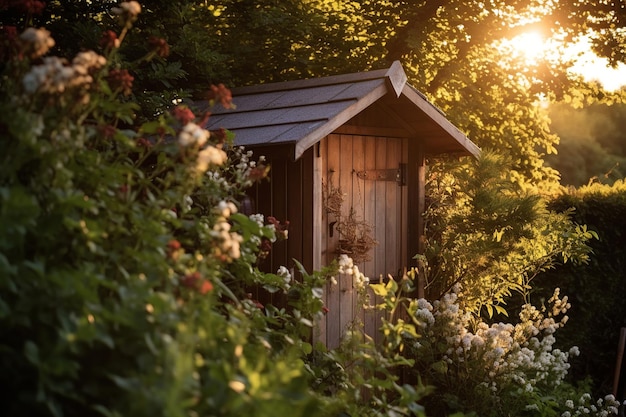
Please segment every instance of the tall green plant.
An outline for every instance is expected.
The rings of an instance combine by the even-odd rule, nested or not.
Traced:
[[[426,216],[426,253],[420,260],[423,266],[421,273],[425,276],[427,295],[435,300],[458,283],[464,284],[464,302],[468,309],[478,312],[484,308],[490,316],[495,312],[505,312],[504,306],[512,295],[516,294],[522,297],[523,302],[527,302],[531,284],[538,273],[552,267],[559,262],[588,262],[590,249],[587,242],[597,236],[585,227],[572,222],[567,211],[561,213],[548,210],[545,201],[535,189],[520,184],[505,157],[494,152],[484,151],[479,160],[472,164],[451,166],[446,163],[446,170],[433,170],[430,176]]]

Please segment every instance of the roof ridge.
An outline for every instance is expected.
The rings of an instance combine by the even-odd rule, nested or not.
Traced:
[[[302,79],[262,84],[249,86],[231,88],[232,95],[235,96],[281,91],[294,89],[311,88],[334,85],[349,82],[357,82],[388,78],[395,92],[399,95],[407,78],[399,61],[394,61],[390,67],[376,70],[335,75],[317,78]]]

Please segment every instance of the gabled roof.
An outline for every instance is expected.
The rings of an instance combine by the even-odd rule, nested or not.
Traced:
[[[385,112],[391,112],[388,125],[405,128],[407,136],[424,142],[426,152],[431,154],[458,153],[478,156],[480,149],[460,131],[435,107],[420,93],[408,84],[406,75],[400,63],[396,61],[387,69],[319,78],[267,84],[233,89],[232,93],[235,109],[228,110],[217,106],[211,110],[212,114],[207,124],[208,129],[226,128],[234,133],[236,145],[248,146],[294,144],[294,158],[299,158],[306,150],[371,106],[385,105]]]

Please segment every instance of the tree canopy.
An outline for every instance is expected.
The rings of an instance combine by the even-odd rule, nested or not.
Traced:
[[[538,100],[589,102],[596,100],[615,101],[619,95],[604,92],[598,84],[589,84],[568,70],[573,60],[565,54],[566,46],[585,36],[591,39],[596,52],[616,63],[624,60],[624,6],[622,2],[593,1],[569,2],[528,0],[474,1],[355,1],[297,0],[282,1],[218,0],[214,1],[186,0],[178,2],[154,0],[144,2],[144,15],[136,22],[140,32],[126,42],[123,52],[131,62],[150,51],[151,45],[145,45],[143,34],[167,41],[169,57],[152,62],[136,73],[137,97],[152,114],[161,112],[177,99],[203,96],[212,82],[235,86],[382,68],[399,59],[407,69],[410,83],[423,92],[481,147],[496,149],[513,157],[512,178],[524,182],[556,182],[558,173],[544,164],[544,156],[555,153],[559,138],[552,133]],[[96,48],[102,34],[99,24],[110,22],[113,17],[107,11],[112,2],[57,0],[46,5],[41,13],[29,15],[34,24],[49,26],[56,35],[58,48],[71,50],[77,48],[76,38],[87,39],[87,46]],[[541,53],[530,59],[510,40],[529,31],[540,33],[545,46],[537,45]],[[5,15],[3,24],[24,24]]]

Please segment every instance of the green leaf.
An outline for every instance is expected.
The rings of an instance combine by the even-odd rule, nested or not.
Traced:
[[[312,345],[310,343],[304,342],[300,346],[304,354],[308,355],[308,354],[312,353],[313,349]]]
[[[383,284],[371,284],[369,287],[373,290],[375,294],[379,296],[384,297],[388,294],[388,290],[387,287]]]
[[[507,311],[504,307],[497,305],[494,306],[494,307],[497,312],[504,315],[508,317],[508,313]]]
[[[37,345],[33,342],[29,340],[25,342],[24,349],[24,354],[31,364],[38,366],[40,362],[38,349]]]
[[[431,365],[431,369],[432,369],[436,372],[442,374],[444,374],[448,372],[448,365],[446,361],[442,360],[440,361],[435,362]]]

